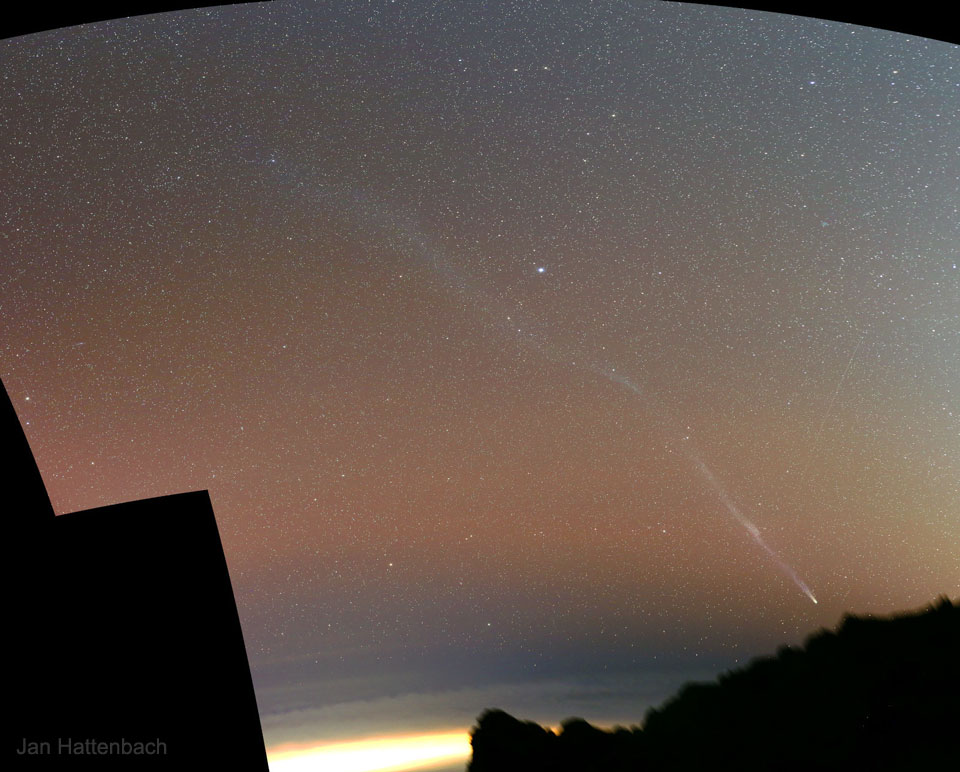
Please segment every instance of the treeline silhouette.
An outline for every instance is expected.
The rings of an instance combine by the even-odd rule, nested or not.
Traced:
[[[781,647],[775,656],[755,659],[748,666],[722,674],[714,683],[689,683],[659,708],[647,710],[642,726],[601,730],[578,718],[565,720],[558,734],[498,710],[485,710],[472,732],[473,753],[467,772],[658,772],[662,770],[931,770],[960,769],[960,602],[944,597],[922,611],[883,618],[846,615],[835,632],[822,630],[808,638],[802,648]]]

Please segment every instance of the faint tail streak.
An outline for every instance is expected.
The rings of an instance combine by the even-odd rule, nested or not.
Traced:
[[[530,322],[522,323],[512,314],[506,318],[502,310],[497,312],[496,316],[510,320],[509,327],[501,322],[497,326],[509,331],[519,343],[534,350],[539,355],[551,361],[566,361],[578,367],[592,371],[615,383],[621,385],[642,398],[645,413],[657,421],[666,436],[675,436],[676,432],[671,428],[675,423],[669,420],[645,394],[639,386],[612,368],[599,366],[591,362],[589,357],[574,354],[549,343],[531,330]],[[779,568],[815,605],[819,603],[807,585],[796,573],[763,539],[758,528],[740,510],[706,464],[687,447],[682,451],[712,488],[728,512],[749,534]],[[481,299],[480,308],[484,316],[490,317],[491,304],[482,302],[485,296],[475,288],[472,295]],[[461,279],[457,282],[458,289],[465,289],[468,283]]]
[[[643,398],[646,413],[657,420],[668,437],[674,434],[671,421],[667,420],[637,385],[611,368],[599,366],[591,362],[589,357],[575,356],[572,351],[550,344],[534,327],[528,319],[522,321],[515,311],[509,311],[503,302],[497,302],[466,276],[463,270],[453,264],[440,246],[432,242],[417,225],[397,216],[396,212],[356,189],[338,190],[314,183],[311,187],[327,202],[350,202],[362,205],[368,216],[367,224],[373,224],[386,235],[392,236],[393,246],[404,252],[412,253],[450,288],[472,302],[484,323],[510,334],[516,341],[550,361],[567,361],[578,367],[587,369],[623,386]],[[814,604],[819,602],[793,569],[764,542],[757,527],[743,515],[704,462],[688,450],[684,450],[686,455],[717,494],[727,511],[745,528],[752,538],[774,562]],[[856,354],[858,343],[838,386],[838,391]]]
[[[839,380],[824,414],[818,429],[810,446],[811,450],[806,463],[803,467],[798,478],[801,485],[806,476],[818,447],[820,438],[826,425],[827,421],[831,414],[835,403],[846,378],[856,357],[858,351],[866,336],[862,335],[855,346],[844,370]]]

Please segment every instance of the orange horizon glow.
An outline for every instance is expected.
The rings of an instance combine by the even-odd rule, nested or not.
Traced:
[[[311,769],[326,772],[398,772],[427,769],[442,764],[469,758],[471,751],[469,730],[461,730],[424,734],[379,736],[356,740],[325,743],[290,743],[268,749],[268,759],[271,772],[306,772]]]

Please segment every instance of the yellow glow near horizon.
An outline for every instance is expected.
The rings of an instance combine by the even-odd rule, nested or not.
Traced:
[[[304,747],[284,746],[268,751],[270,772],[396,772],[425,769],[444,763],[468,759],[471,753],[470,736],[467,731],[460,730],[443,733],[377,737],[358,741],[340,742]]]

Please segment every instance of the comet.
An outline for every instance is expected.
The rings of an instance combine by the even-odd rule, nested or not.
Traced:
[[[690,443],[685,441],[680,445],[682,452],[701,477],[713,491],[729,515],[748,533],[751,538],[767,555],[772,561],[796,586],[811,602],[818,605],[818,601],[808,586],[790,565],[765,542],[759,529],[742,511],[709,467],[697,453],[690,448]],[[590,367],[593,371],[597,372],[609,380],[623,386],[645,400],[645,411],[658,420],[663,431],[669,436],[677,433],[669,430],[669,423],[651,403],[641,387],[612,368]]]
[[[594,372],[626,388],[641,398],[645,414],[657,420],[666,437],[678,436],[672,428],[675,423],[664,416],[654,400],[647,396],[642,388],[614,368],[598,365],[592,357],[576,354],[567,348],[554,345],[544,333],[528,319],[521,321],[518,311],[496,301],[450,259],[443,249],[426,236],[414,223],[405,222],[387,207],[374,205],[373,209],[378,214],[373,219],[394,244],[426,266],[451,290],[468,299],[478,312],[478,316],[489,326],[513,337],[517,343],[549,361],[564,361],[573,366]],[[819,603],[811,590],[797,574],[764,540],[758,527],[746,517],[707,465],[691,448],[691,443],[685,441],[681,446],[686,457],[716,494],[724,508],[778,567],[814,604]],[[835,399],[859,348],[858,342],[834,394]],[[368,205],[375,204],[361,191],[353,191],[352,198],[364,200]],[[544,275],[547,268],[538,265],[537,274]]]

